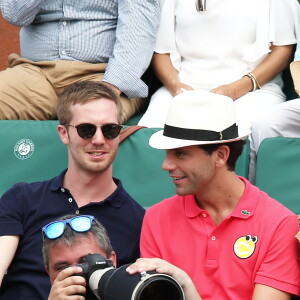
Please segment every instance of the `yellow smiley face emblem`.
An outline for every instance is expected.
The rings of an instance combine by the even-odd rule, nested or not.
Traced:
[[[244,259],[248,258],[253,254],[255,250],[258,237],[256,236],[246,235],[248,236],[243,236],[237,239],[234,244],[234,253],[235,253],[237,257]]]

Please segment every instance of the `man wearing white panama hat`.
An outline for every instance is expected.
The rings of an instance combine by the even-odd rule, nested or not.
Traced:
[[[139,260],[127,270],[131,273],[154,269],[160,270],[174,268],[174,272],[180,269],[184,271],[181,275],[186,279],[187,274],[193,282],[187,280],[193,294],[189,299],[240,300],[281,300],[290,299],[292,294],[299,295],[300,287],[299,244],[295,236],[298,231],[298,223],[296,215],[243,178],[236,175],[234,171],[236,161],[242,151],[245,137],[250,134],[250,130],[241,128],[236,123],[233,101],[228,97],[208,92],[194,90],[182,93],[173,99],[166,120],[164,130],[157,132],[151,137],[149,143],[152,147],[166,150],[166,157],[163,163],[163,169],[168,171],[176,187],[176,195],[149,208],[144,218],[141,239],[141,253],[144,258]]]

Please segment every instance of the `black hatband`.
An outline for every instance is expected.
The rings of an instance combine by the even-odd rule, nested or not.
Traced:
[[[181,128],[172,126],[165,124],[163,134],[165,136],[172,138],[201,141],[228,140],[233,139],[238,137],[238,127],[235,122],[234,124],[220,132],[212,131],[208,130],[194,129]]]

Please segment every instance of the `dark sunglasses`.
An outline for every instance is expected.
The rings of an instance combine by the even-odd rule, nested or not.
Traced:
[[[98,126],[101,129],[103,136],[108,139],[114,139],[119,136],[120,132],[121,132],[122,126],[117,124],[111,123],[103,125],[96,125],[88,123],[83,123],[78,125],[66,124],[63,126],[71,126],[75,128],[76,128],[78,135],[83,139],[88,140],[86,139],[91,139],[95,134]]]
[[[90,230],[94,219],[94,216],[86,215],[82,215],[63,220],[57,221],[52,222],[44,226],[42,229],[43,234],[49,239],[55,239],[63,235],[63,234],[68,223],[71,228],[71,229],[77,232],[85,232]]]

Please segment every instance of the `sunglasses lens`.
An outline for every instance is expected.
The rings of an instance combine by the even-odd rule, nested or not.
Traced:
[[[119,137],[120,132],[122,128],[122,126],[117,124],[107,124],[102,126],[102,132],[104,137],[108,139],[115,139],[118,135]]]
[[[58,221],[48,225],[44,230],[45,235],[50,239],[55,239],[62,235],[64,231],[64,226],[65,226],[63,222]]]
[[[81,124],[77,126],[76,126],[78,134],[81,138],[86,139],[90,139],[95,135],[97,128],[95,125],[86,123],[87,124]]]
[[[87,231],[91,229],[92,222],[92,218],[87,217],[83,216],[79,216],[81,217],[77,217],[73,218],[70,222],[70,226],[73,227],[71,228],[77,232],[83,232]]]
[[[56,221],[49,224],[43,227],[42,231],[48,239],[54,239],[58,238],[63,235],[64,232],[66,227],[66,223],[70,225],[71,229],[77,232],[85,232],[90,230],[91,229],[94,218],[93,216],[84,215],[82,216],[77,216],[70,219],[65,219],[60,221]]]
[[[97,128],[97,126],[93,124],[85,123],[84,124],[80,124],[76,126],[77,132],[79,136],[83,139],[90,139],[95,135]],[[107,124],[100,126],[102,131],[103,136],[108,139],[114,139],[119,135],[122,128],[122,126],[117,124]]]

